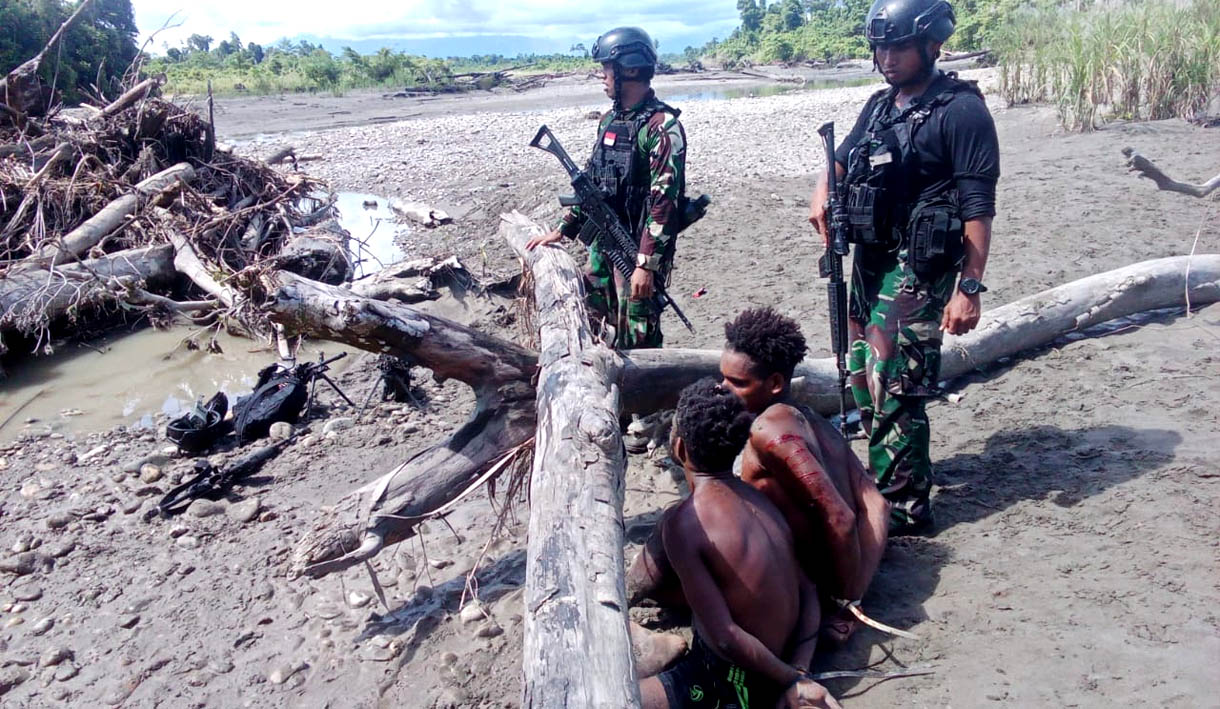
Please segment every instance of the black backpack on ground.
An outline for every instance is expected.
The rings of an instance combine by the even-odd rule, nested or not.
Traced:
[[[267,436],[271,425],[277,422],[297,423],[308,398],[309,382],[299,375],[299,366],[289,369],[276,363],[269,366],[260,371],[257,383],[252,394],[238,398],[234,406],[233,426],[238,438],[239,445]]]

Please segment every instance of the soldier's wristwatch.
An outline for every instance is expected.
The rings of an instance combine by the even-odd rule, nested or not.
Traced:
[[[975,295],[981,293],[987,292],[988,288],[977,279],[968,277],[961,279],[958,285],[958,289],[963,293],[967,295]]]

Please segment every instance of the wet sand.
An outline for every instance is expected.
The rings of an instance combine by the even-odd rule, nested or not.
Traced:
[[[474,404],[467,389],[420,378],[427,407],[379,406],[331,438],[321,432],[327,419],[351,416],[336,405],[313,424],[313,434],[284,453],[211,516],[144,521],[156,496],[191,466],[190,459],[160,457],[163,432],[51,433],[40,423],[28,424],[22,444],[0,449],[0,563],[11,566],[26,545],[39,557],[31,574],[0,573],[0,689],[4,706],[101,706],[515,707],[519,704],[526,507],[489,551],[476,578],[490,620],[462,623],[457,602],[495,520],[487,500],[477,494],[420,536],[380,555],[374,565],[390,606],[380,608],[365,570],[313,582],[285,578],[287,555],[319,508],[389,469],[463,420]],[[835,680],[827,685],[848,706],[1211,706],[1220,647],[1220,549],[1215,538],[1220,397],[1215,381],[1220,305],[1192,314],[1162,313],[1103,335],[1063,341],[953,382],[959,401],[931,405],[938,534],[891,542],[864,607],[878,620],[914,631],[922,639],[894,641],[863,629],[845,650],[819,655],[816,669],[932,667],[935,675],[889,681]],[[672,288],[699,331],[694,336],[666,317],[667,345],[717,348],[723,321],[748,305],[770,304],[801,320],[815,357],[828,354],[825,291],[816,277],[817,246],[803,220],[819,157],[815,128],[830,118],[846,129],[871,87],[685,103],[690,189],[713,194],[713,210],[681,239]],[[992,100],[1004,157],[985,309],[1093,273],[1156,257],[1189,253],[1197,230],[1200,253],[1220,250],[1216,203],[1161,192],[1125,172],[1120,149],[1129,144],[1184,179],[1200,182],[1220,166],[1217,134],[1177,121],[1124,125],[1091,134],[1064,135],[1047,107],[1006,107]],[[402,242],[410,256],[457,253],[475,273],[510,274],[516,263],[494,235],[498,213],[515,207],[542,221],[554,220],[565,181],[552,158],[524,146],[539,123],[547,122],[575,155],[586,151],[595,125],[586,115],[605,102],[592,92],[588,101],[535,110],[445,110],[398,123],[344,127],[244,144],[241,149],[265,155],[284,142],[327,157],[308,168],[343,189],[416,199],[453,209],[454,225],[410,232]],[[625,514],[631,557],[660,509],[683,493],[661,458],[631,457]],[[452,314],[488,330],[511,335],[511,311],[504,302],[468,300]],[[361,358],[339,380],[358,403],[371,385],[372,360]],[[150,456],[163,478],[141,481],[138,462]],[[247,523],[238,518],[253,497],[262,509]],[[992,95],[993,75],[975,74]]]

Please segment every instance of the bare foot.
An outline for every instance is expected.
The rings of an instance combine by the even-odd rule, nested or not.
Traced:
[[[859,622],[848,608],[839,608],[833,613],[828,615],[823,622],[821,629],[822,637],[835,647],[840,647],[846,644],[859,626]]]
[[[629,628],[638,676],[642,678],[658,674],[684,654],[687,648],[687,643],[682,637],[673,634],[650,631],[631,621]]]

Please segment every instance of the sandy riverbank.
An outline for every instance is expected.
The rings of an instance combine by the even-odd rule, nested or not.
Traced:
[[[145,520],[153,499],[191,465],[189,459],[159,457],[163,434],[118,431],[52,438],[41,421],[25,425],[24,442],[0,451],[0,569],[15,566],[26,546],[36,555],[30,574],[0,573],[0,697],[5,706],[518,706],[525,507],[507,537],[491,546],[478,587],[491,619],[462,624],[457,599],[493,524],[487,500],[472,498],[421,537],[380,555],[376,565],[391,611],[378,607],[365,571],[309,583],[285,578],[286,556],[318,507],[379,474],[458,423],[473,402],[461,385],[427,383],[428,408],[383,407],[332,438],[321,434],[325,419],[350,415],[335,407],[315,423],[313,436],[284,453],[233,498],[260,502],[250,522],[239,504],[223,503],[212,516]],[[939,534],[892,542],[864,606],[879,620],[913,630],[922,640],[895,642],[863,630],[846,650],[819,657],[819,669],[931,665],[935,675],[880,683],[846,680],[828,683],[846,706],[1203,706],[1211,703],[1220,639],[1215,447],[1220,438],[1220,389],[1215,382],[1220,305],[1187,317],[1163,314],[1104,336],[1065,342],[955,383],[961,401],[931,406]],[[719,348],[722,322],[749,304],[772,304],[802,321],[816,357],[827,353],[824,290],[816,278],[817,249],[803,220],[814,175],[821,167],[815,128],[833,118],[844,132],[872,87],[850,88],[681,104],[689,142],[689,187],[716,200],[707,218],[682,237],[673,287],[699,331],[693,336],[667,317],[667,345]],[[1130,144],[1183,179],[1202,180],[1220,165],[1216,133],[1175,121],[1121,126],[1087,135],[1063,135],[1048,108],[993,104],[1003,151],[1003,171],[985,308],[1080,277],[1149,258],[1188,253],[1198,229],[1200,253],[1220,250],[1217,204],[1161,192],[1125,173],[1119,149]],[[586,115],[606,102],[594,90],[587,99],[548,108],[461,104],[402,122],[316,130],[300,123],[277,128],[294,134],[245,144],[240,149],[266,155],[283,143],[326,157],[307,168],[342,189],[415,199],[446,208],[457,218],[452,226],[410,232],[404,245],[412,256],[457,253],[474,272],[509,273],[516,265],[494,234],[499,212],[516,207],[540,220],[554,219],[565,182],[554,159],[525,145],[540,123],[548,123],[573,154],[585,154],[595,125]],[[668,471],[643,456],[633,457],[628,480],[628,536],[637,544],[658,510],[681,494]],[[501,302],[478,302],[452,313],[489,330],[511,333],[511,315]],[[358,402],[368,390],[371,361],[349,367],[340,380]],[[151,454],[161,476],[140,473],[137,462]]]

